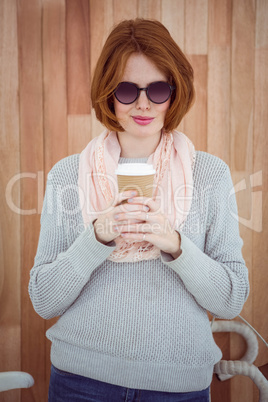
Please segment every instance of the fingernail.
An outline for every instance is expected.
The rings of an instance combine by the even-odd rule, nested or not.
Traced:
[[[125,197],[134,196],[136,195],[136,191],[132,190],[128,190],[124,192],[123,193],[124,198]]]
[[[148,212],[150,208],[147,206],[145,206],[146,211]]]
[[[131,198],[127,200],[129,201],[127,202],[132,203],[133,202],[133,198]]]
[[[119,215],[117,213],[114,217],[115,220],[116,218],[116,221],[119,217]]]

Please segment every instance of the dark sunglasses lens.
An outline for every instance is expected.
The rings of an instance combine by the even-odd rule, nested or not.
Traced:
[[[115,96],[119,102],[120,102],[124,104],[130,104],[134,102],[137,97],[137,91],[138,91],[135,85],[130,83],[124,82],[122,83],[120,83],[115,92]]]
[[[171,90],[168,84],[164,82],[157,82],[149,85],[148,89],[148,93],[149,99],[153,102],[158,104],[166,102],[169,98],[171,93]]]

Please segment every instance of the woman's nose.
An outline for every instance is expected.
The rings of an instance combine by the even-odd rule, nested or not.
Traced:
[[[146,110],[150,109],[150,101],[147,96],[146,91],[142,90],[141,89],[138,99],[136,101],[136,108],[142,110]]]

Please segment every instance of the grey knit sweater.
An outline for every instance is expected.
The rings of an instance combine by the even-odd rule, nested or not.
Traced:
[[[45,319],[59,316],[58,322],[47,331],[47,337],[52,341],[51,361],[58,369],[125,387],[173,392],[187,392],[200,390],[210,386],[214,364],[221,359],[221,352],[213,340],[207,311],[217,317],[231,319],[240,313],[249,291],[248,274],[241,252],[242,243],[237,221],[231,214],[237,214],[235,196],[230,194],[232,183],[228,166],[218,158],[203,152],[197,152],[194,173],[194,193],[190,212],[181,234],[182,254],[175,260],[163,251],[158,259],[131,263],[116,263],[106,259],[114,249],[114,241],[105,246],[96,240],[92,225],[84,229],[77,188],[79,155],[70,156],[58,162],[49,173],[41,220],[41,231],[35,262],[30,274],[29,293],[36,312]],[[120,158],[119,162],[147,161]]]

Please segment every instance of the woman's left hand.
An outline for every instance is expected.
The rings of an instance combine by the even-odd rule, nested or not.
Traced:
[[[164,252],[171,254],[176,259],[181,253],[180,245],[181,243],[179,233],[171,227],[170,223],[167,217],[161,212],[159,204],[151,198],[140,197],[136,197],[128,200],[128,204],[124,204],[124,212],[119,212],[115,218],[117,227],[116,229],[125,240],[148,241]],[[135,210],[135,205],[142,204],[148,207],[148,212],[141,211],[140,209]],[[142,221],[142,223],[128,224],[126,221],[135,219]]]

